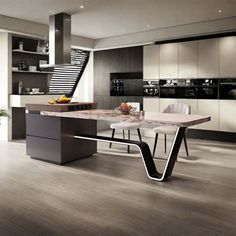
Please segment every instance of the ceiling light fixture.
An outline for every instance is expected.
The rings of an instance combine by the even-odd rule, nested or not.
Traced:
[[[83,9],[85,7],[82,5],[80,5],[80,8]]]
[[[148,25],[146,25],[147,28],[151,28],[150,27],[149,23]]]
[[[222,10],[220,8],[218,12],[221,13],[222,13]]]

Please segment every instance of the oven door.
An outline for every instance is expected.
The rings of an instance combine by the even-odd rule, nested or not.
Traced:
[[[227,99],[236,100],[236,82],[231,82],[233,83],[220,83],[220,99]]]
[[[205,85],[207,86],[202,86],[198,88],[198,98],[201,99],[218,99],[219,96],[218,95],[219,91],[218,93],[218,86],[209,86]]]
[[[197,87],[179,87],[179,98],[189,98],[189,99],[193,98],[197,98]]]
[[[169,87],[171,86],[161,86],[160,89],[160,97],[163,98],[178,98],[178,88],[173,86]]]

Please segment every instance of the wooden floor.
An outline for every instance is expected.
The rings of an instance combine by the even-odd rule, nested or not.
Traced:
[[[133,149],[131,155],[126,154],[125,147],[115,145],[109,151],[106,144],[99,143],[99,153],[89,158],[63,166],[59,166],[31,159],[25,155],[25,143],[6,143],[0,142],[0,236],[15,236],[34,235],[51,236],[55,235],[106,236],[126,235],[135,236],[175,235],[188,236],[203,236],[236,235],[236,144],[193,140],[188,140],[190,157],[186,159],[184,149],[182,149],[172,177],[166,182],[162,183],[150,181],[147,177],[137,150]],[[160,140],[158,148],[159,152],[157,156],[162,157],[155,161],[160,169],[164,164],[163,144]],[[146,139],[152,148],[151,139]],[[117,155],[110,154],[116,151]]]

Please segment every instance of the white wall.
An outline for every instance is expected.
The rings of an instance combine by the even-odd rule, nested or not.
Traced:
[[[9,94],[11,93],[12,89],[12,72],[11,74],[12,63],[11,48],[12,50],[11,40],[11,36],[10,34],[6,32],[2,32],[1,34],[0,32],[0,108],[2,108],[6,109],[9,115],[11,116],[11,111],[10,107]],[[1,118],[0,133],[0,140],[4,140],[6,141],[11,139],[11,120],[10,120],[6,118]]]
[[[93,102],[94,98],[93,91],[94,84],[93,86],[93,77],[94,59],[93,52],[90,52],[90,57],[88,63],[82,76],[78,84],[73,96],[74,97],[72,101],[87,102]]]

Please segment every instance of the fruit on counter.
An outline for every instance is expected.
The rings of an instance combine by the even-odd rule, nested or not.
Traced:
[[[56,104],[56,101],[54,100],[49,100],[48,103],[51,104]]]
[[[69,103],[71,100],[71,98],[69,98],[64,95],[60,96],[59,98],[50,100],[48,102],[49,104],[64,103]]]
[[[132,108],[132,106],[124,102],[122,102],[120,106],[117,108],[124,110],[131,110]]]

